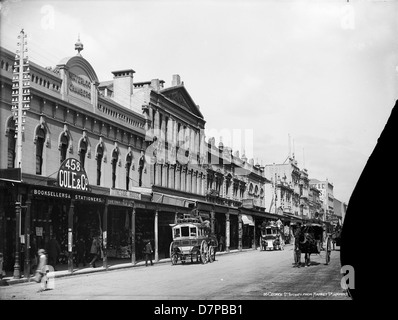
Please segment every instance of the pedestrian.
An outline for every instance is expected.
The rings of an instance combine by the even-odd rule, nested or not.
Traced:
[[[53,234],[50,239],[48,245],[48,261],[49,265],[52,265],[54,269],[55,272],[56,270],[56,266],[58,262],[59,256],[61,252],[61,248],[54,234]]]
[[[77,254],[76,259],[76,267],[78,268],[80,263],[84,264],[83,265],[84,268],[86,264],[85,257],[85,253],[86,249],[85,246],[85,242],[82,237],[83,236],[80,236],[77,242],[76,247]]]
[[[145,255],[145,259],[146,259],[145,265],[148,266],[148,260],[150,260],[151,264],[152,265],[153,265],[152,256],[152,248],[150,240],[146,243],[144,251]]]
[[[295,263],[294,267],[296,267],[300,268],[301,266],[301,253],[300,246],[301,230],[301,226],[299,223],[298,225],[294,235],[294,259]]]
[[[47,257],[46,253],[44,249],[39,249],[38,252],[39,259],[39,263],[36,271],[35,280],[38,283],[40,283],[40,289],[36,292],[41,292],[47,290],[48,279],[47,274],[48,270],[47,261]]]
[[[31,238],[32,240],[30,244],[30,252],[29,250],[30,256],[30,271],[33,275],[37,268],[38,262],[37,250],[36,237],[34,236]]]
[[[96,267],[95,262],[98,260],[100,252],[100,246],[98,237],[93,237],[92,243],[91,246],[90,252],[92,259],[90,263],[90,266],[94,268]]]
[[[219,245],[219,249],[220,253],[222,251],[224,251],[224,244],[225,240],[224,240],[225,238],[222,234],[220,237]]]

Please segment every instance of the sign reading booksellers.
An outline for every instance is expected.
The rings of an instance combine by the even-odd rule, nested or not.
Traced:
[[[84,169],[79,160],[72,158],[67,158],[61,165],[58,174],[58,186],[62,188],[72,189],[79,191],[89,191],[89,183],[87,175]]]

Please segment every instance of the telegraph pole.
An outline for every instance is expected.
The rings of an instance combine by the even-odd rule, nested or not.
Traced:
[[[26,119],[26,112],[30,107],[30,74],[28,56],[26,55],[27,49],[26,35],[22,29],[18,37],[17,47],[14,65],[13,67],[11,111],[12,111],[16,127],[16,167],[20,169],[21,178],[22,176],[22,149],[24,126]],[[20,231],[21,213],[22,197],[17,191],[16,214],[16,246],[14,270],[14,278],[20,278],[20,243],[21,229]],[[24,242],[27,248],[29,247],[29,243]]]

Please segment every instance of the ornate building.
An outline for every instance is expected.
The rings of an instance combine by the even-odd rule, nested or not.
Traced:
[[[206,142],[204,134],[205,120],[179,76],[173,75],[171,86],[165,88],[165,81],[157,79],[144,82],[134,82],[134,69],[113,71],[113,80],[100,81],[93,67],[82,55],[83,45],[79,40],[75,46],[77,54],[62,60],[52,69],[32,63],[24,70],[22,83],[30,86],[23,93],[24,104],[29,105],[17,120],[14,101],[23,94],[16,85],[15,53],[1,47],[0,155],[0,251],[4,254],[5,268],[14,271],[14,277],[19,278],[22,272],[29,276],[30,253],[38,247],[48,247],[50,237],[56,237],[61,246],[60,263],[67,264],[71,273],[74,266],[74,246],[77,239],[82,237],[88,244],[94,236],[102,239],[103,265],[107,269],[109,259],[128,259],[133,263],[142,258],[142,248],[146,239],[153,242],[156,260],[168,257],[171,238],[170,224],[174,223],[179,215],[195,212],[211,222],[211,233],[226,240],[224,250],[256,247],[256,227],[267,218],[272,219],[273,215],[266,212],[266,186],[269,182],[263,167],[221,145],[215,147],[213,138]]]

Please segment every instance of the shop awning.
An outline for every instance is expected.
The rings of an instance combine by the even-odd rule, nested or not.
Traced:
[[[185,198],[163,194],[161,193],[153,192],[152,201],[158,203],[171,205],[183,207],[189,207],[190,203],[192,205],[196,204],[194,202],[189,200]]]
[[[243,224],[247,224],[251,226],[255,226],[254,221],[252,216],[244,214],[241,214]]]

